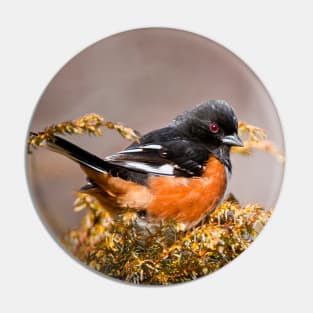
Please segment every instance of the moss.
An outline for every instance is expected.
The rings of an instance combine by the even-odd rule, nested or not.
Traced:
[[[248,205],[242,208],[237,201],[226,201],[209,216],[199,226],[187,231],[181,231],[179,224],[174,221],[170,221],[157,225],[151,230],[145,227],[141,226],[140,219],[135,213],[127,213],[119,215],[117,219],[112,220],[109,214],[95,198],[79,193],[76,203],[80,208],[88,209],[80,228],[68,232],[63,240],[64,244],[75,256],[95,270],[112,277],[136,284],[152,284],[163,285],[187,281],[197,278],[215,271],[234,259],[250,245],[266,223],[271,214],[271,210],[267,211],[258,205]]]

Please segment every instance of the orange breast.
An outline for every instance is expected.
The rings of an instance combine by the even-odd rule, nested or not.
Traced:
[[[205,167],[202,177],[187,178],[181,177],[168,177],[164,176],[158,177],[151,177],[149,184],[153,198],[147,208],[147,213],[159,220],[162,219],[174,218],[179,222],[190,224],[194,224],[201,220],[204,214],[214,210],[221,200],[225,192],[227,179],[225,169],[222,163],[214,157],[211,157]]]
[[[220,161],[214,157],[211,157],[206,165],[202,176],[190,178],[166,176],[152,176],[148,182],[148,186],[143,186],[117,177],[113,177],[105,173],[99,173],[87,167],[81,166],[88,176],[97,184],[97,188],[85,192],[94,196],[108,209],[113,213],[121,209],[146,210],[149,216],[158,221],[172,218],[179,222],[185,223],[190,226],[195,224],[202,218],[204,214],[214,210],[223,197],[226,187],[226,175],[224,167]]]

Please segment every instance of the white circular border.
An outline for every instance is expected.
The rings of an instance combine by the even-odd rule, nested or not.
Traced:
[[[3,90],[1,103],[5,110],[2,116],[2,176],[2,224],[0,229],[2,246],[1,289],[5,295],[0,304],[1,312],[26,310],[52,312],[56,310],[78,312],[105,310],[144,312],[176,311],[185,312],[200,310],[223,312],[263,312],[267,310],[277,310],[306,312],[312,310],[310,278],[312,280],[311,233],[312,209],[305,203],[311,191],[310,175],[311,157],[310,129],[312,124],[310,116],[311,101],[310,88],[312,65],[312,47],[310,41],[313,24],[309,14],[311,7],[289,5],[279,1],[275,3],[264,1],[258,4],[243,1],[211,3],[193,2],[185,5],[180,1],[173,0],[166,2],[85,2],[85,6],[75,1],[60,2],[50,1],[45,3],[34,1],[6,4],[0,28],[5,30],[1,63],[1,73]],[[216,41],[232,51],[245,61],[261,79],[272,96],[279,112],[286,140],[287,162],[285,179],[279,201],[273,216],[265,229],[253,245],[238,258],[218,272],[196,281],[165,288],[137,287],[117,283],[83,269],[79,263],[68,257],[50,237],[37,216],[28,192],[24,170],[24,147],[27,129],[33,111],[41,93],[56,72],[74,55],[95,41],[121,31],[150,26],[170,27],[192,31]]]

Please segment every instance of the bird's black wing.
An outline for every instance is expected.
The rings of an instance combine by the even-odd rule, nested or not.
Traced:
[[[117,167],[109,171],[111,175],[141,183],[145,183],[147,179],[150,175],[168,176],[181,176],[185,177],[200,176],[202,172],[203,165],[207,160],[210,153],[206,148],[200,144],[182,137],[178,134],[171,132],[171,129],[162,129],[155,133],[151,133],[141,138],[140,144],[133,144],[126,149],[118,153],[105,158],[105,161]]]
[[[113,176],[118,177],[141,184],[146,184],[150,175],[163,176],[180,176],[185,177],[200,176],[202,172],[202,168],[208,158],[210,153],[207,148],[198,143],[192,141],[178,133],[176,129],[169,127],[151,132],[141,138],[139,143],[134,143],[124,150],[118,153],[102,159],[58,136],[54,136],[48,143],[49,148],[70,158],[84,166],[98,172],[107,172]]]

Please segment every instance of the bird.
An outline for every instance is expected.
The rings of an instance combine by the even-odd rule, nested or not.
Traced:
[[[148,223],[154,224],[169,220],[174,220],[186,230],[198,225],[205,217],[214,211],[224,198],[231,177],[232,167],[230,156],[230,150],[232,146],[244,146],[238,134],[238,121],[232,106],[223,100],[208,100],[178,115],[166,126],[149,132],[139,137],[138,141],[132,143],[122,151],[102,158],[95,155],[59,136],[55,136],[48,143],[48,149],[60,153],[78,163],[87,177],[87,183],[79,190],[97,199],[111,214],[116,216],[122,212],[135,212],[139,218]]]

